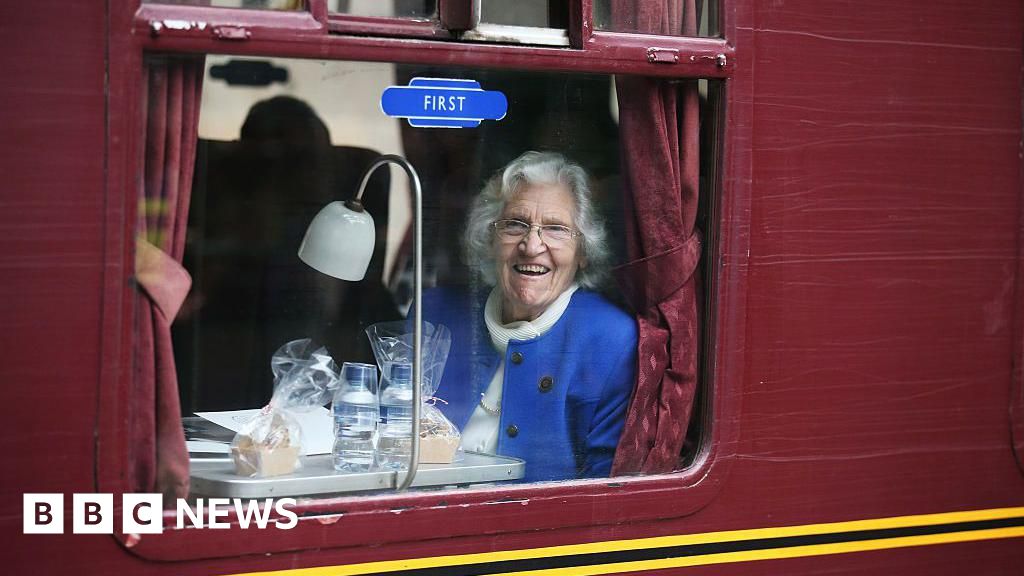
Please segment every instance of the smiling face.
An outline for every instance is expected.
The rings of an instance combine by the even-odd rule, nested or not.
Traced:
[[[578,238],[571,239],[565,244],[551,248],[538,237],[538,228],[532,228],[524,239],[508,242],[495,233],[494,244],[498,284],[503,294],[502,318],[505,323],[522,320],[534,320],[571,285],[581,264]],[[558,224],[574,229],[575,204],[571,192],[563,185],[541,184],[528,184],[518,191],[506,205],[500,218],[517,220],[536,225]]]

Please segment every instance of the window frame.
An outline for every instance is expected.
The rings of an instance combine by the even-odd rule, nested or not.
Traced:
[[[744,370],[746,267],[750,156],[740,145],[750,139],[750,99],[738,100],[747,80],[737,74],[733,9],[743,7],[719,0],[720,38],[672,37],[593,31],[590,0],[573,1],[570,36],[580,47],[556,48],[521,45],[474,44],[388,36],[389,27],[381,24],[380,36],[338,34],[327,15],[325,0],[308,0],[306,12],[281,12],[141,3],[137,0],[109,1],[108,74],[108,216],[105,229],[117,240],[109,242],[104,314],[104,373],[100,379],[96,474],[99,492],[129,492],[123,469],[130,459],[126,438],[129,411],[126,400],[132,391],[132,268],[135,213],[146,112],[139,104],[144,77],[143,56],[147,53],[209,53],[250,56],[355,60],[495,68],[713,79],[726,81],[717,129],[720,135],[712,213],[717,229],[706,253],[706,330],[703,343],[705,421],[710,423],[693,464],[673,474],[502,486],[481,490],[418,492],[301,500],[294,510],[307,519],[291,530],[245,531],[237,528],[201,531],[167,529],[162,536],[134,542],[124,534],[114,536],[133,553],[152,560],[180,560],[429,540],[434,538],[535,532],[560,528],[619,525],[626,516],[632,521],[650,521],[689,515],[708,505],[726,480],[739,435],[740,391]],[[660,63],[649,57],[652,48],[679,52],[677,63]],[[498,513],[505,507],[514,507],[514,513]],[[173,526],[172,511],[164,517]],[[381,23],[363,22],[371,29]]]

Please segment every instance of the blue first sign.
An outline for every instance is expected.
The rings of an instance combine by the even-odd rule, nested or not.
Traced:
[[[471,80],[427,78],[413,78],[407,86],[392,86],[385,89],[381,97],[381,109],[387,116],[406,118],[411,126],[422,127],[471,128],[478,126],[483,119],[500,120],[506,115],[508,103],[504,93],[483,90],[478,82]]]

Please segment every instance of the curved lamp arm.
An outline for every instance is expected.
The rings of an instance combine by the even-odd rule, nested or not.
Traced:
[[[361,199],[371,174],[380,166],[391,163],[398,165],[405,171],[413,188],[414,202],[413,227],[414,247],[414,282],[413,301],[414,321],[413,344],[413,391],[411,452],[408,469],[404,477],[397,487],[398,491],[405,490],[413,483],[418,467],[421,408],[422,356],[422,312],[421,307],[422,285],[422,191],[419,177],[412,165],[404,157],[389,154],[378,157],[365,171],[355,198],[346,204],[351,208],[362,212]]]

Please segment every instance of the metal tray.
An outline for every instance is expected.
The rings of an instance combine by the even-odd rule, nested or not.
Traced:
[[[231,458],[194,455],[191,459],[191,494],[197,496],[243,498],[274,498],[337,494],[394,489],[405,472],[381,471],[362,473],[341,473],[334,470],[330,454],[302,457],[302,468],[293,474],[268,478],[249,478],[236,475]],[[432,487],[459,486],[521,479],[525,471],[525,462],[515,458],[466,452],[462,461],[451,464],[420,464],[411,487]]]

